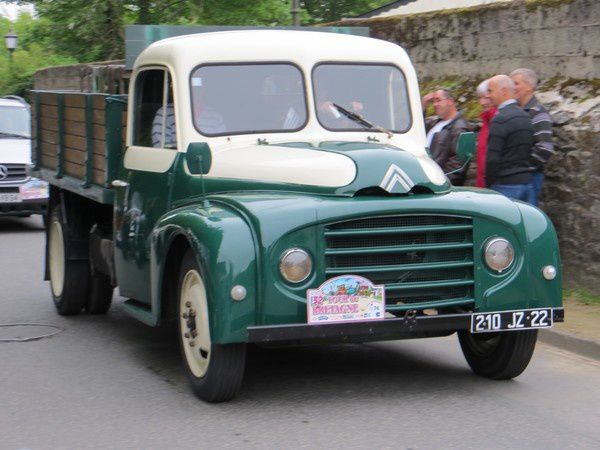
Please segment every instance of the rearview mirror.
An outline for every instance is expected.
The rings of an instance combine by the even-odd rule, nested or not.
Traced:
[[[189,143],[186,153],[186,160],[188,168],[191,174],[198,175],[208,173],[211,167],[212,161],[212,157],[209,145],[206,143]]]
[[[473,157],[475,153],[476,147],[476,134],[473,132],[464,132],[459,135],[456,147],[456,153],[459,159],[463,161],[470,161]]]

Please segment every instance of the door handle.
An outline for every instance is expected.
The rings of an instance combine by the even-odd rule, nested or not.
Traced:
[[[116,179],[112,181],[111,185],[114,187],[128,187],[129,185],[129,183],[125,181]]]

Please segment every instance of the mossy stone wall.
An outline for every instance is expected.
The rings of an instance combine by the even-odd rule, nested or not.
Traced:
[[[509,3],[498,3],[480,7],[456,10],[444,10],[439,12],[340,22],[338,24],[370,26],[371,36],[398,43],[406,49],[416,67],[419,76],[437,78],[453,75],[462,76],[481,76],[509,72],[518,67],[529,67],[535,70],[544,78],[556,76],[591,79],[600,77],[600,0],[521,0]]]

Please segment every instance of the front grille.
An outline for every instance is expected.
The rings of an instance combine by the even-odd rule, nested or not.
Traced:
[[[407,215],[369,218],[331,224],[325,228],[326,258],[326,277],[348,274],[360,275],[377,284],[384,284],[386,293],[386,310],[393,312],[420,307],[426,308],[435,305],[459,305],[472,303],[474,282],[473,259],[472,219],[464,217],[431,215],[415,216]]]
[[[17,182],[26,180],[27,176],[26,165],[24,164],[4,164],[0,163],[0,171],[0,183]],[[2,169],[5,168],[6,170]]]

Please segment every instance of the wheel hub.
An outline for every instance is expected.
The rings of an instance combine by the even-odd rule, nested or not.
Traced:
[[[211,344],[208,316],[208,310],[206,298],[206,291],[202,279],[196,270],[190,270],[185,276],[181,287],[180,310],[180,327],[182,338],[182,344],[188,366],[192,373],[197,377],[203,377],[209,365]]]

